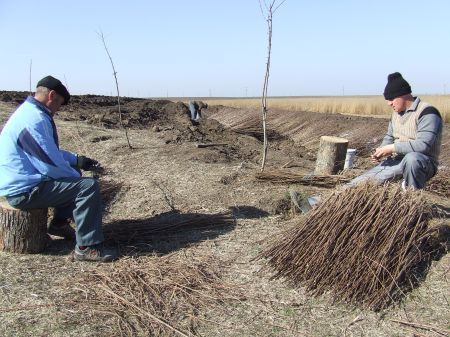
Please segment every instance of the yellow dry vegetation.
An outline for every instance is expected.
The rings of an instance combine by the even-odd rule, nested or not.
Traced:
[[[390,115],[391,110],[382,96],[316,96],[314,97],[272,97],[268,98],[268,104],[269,108],[281,109],[292,111],[303,111],[322,112],[361,115],[370,115],[374,116],[379,115]],[[257,108],[261,106],[261,102],[259,98],[219,98],[215,99],[208,99],[207,102],[213,105],[221,105],[239,108]],[[435,106],[440,112],[444,120],[447,124],[450,120],[450,95],[420,95],[421,99]]]

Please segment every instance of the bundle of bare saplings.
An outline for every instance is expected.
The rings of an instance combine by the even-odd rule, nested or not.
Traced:
[[[235,218],[230,212],[214,214],[204,214],[188,213],[186,214],[175,212],[158,216],[149,219],[139,220],[124,220],[109,224],[104,227],[104,233],[106,240],[120,244],[127,244],[151,241],[156,235],[166,235],[180,233],[185,233],[191,230],[199,230],[211,231],[218,228],[233,227],[235,224]]]
[[[343,175],[315,175],[311,174],[307,175],[303,175],[286,171],[277,170],[279,171],[259,172],[255,174],[256,180],[263,181],[268,181],[273,183],[292,184],[296,183],[306,185],[311,185],[323,187],[333,187],[340,184],[350,181],[350,178]]]
[[[445,198],[449,198],[450,196],[450,169],[446,168],[447,169],[440,169],[436,175],[427,183],[425,190],[438,195]]]
[[[428,227],[428,223],[431,218],[431,209],[420,192],[403,191],[398,184],[388,184],[380,187],[370,183],[334,192],[297,225],[282,235],[282,239],[261,254],[275,271],[274,278],[282,277],[297,286],[305,286],[308,291],[314,295],[319,295],[329,292],[336,300],[354,304],[374,310],[380,310],[398,301],[424,277],[431,261],[445,249],[444,241],[448,240],[449,226]]]

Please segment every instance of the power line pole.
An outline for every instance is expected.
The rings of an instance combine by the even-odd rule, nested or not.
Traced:
[[[32,86],[31,81],[32,65],[32,59],[30,59],[29,70],[29,94],[31,97],[32,93],[32,89],[31,91]]]

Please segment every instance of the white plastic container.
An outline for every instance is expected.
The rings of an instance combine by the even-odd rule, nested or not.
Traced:
[[[344,165],[344,169],[349,169],[353,168],[353,163],[356,153],[356,149],[347,149],[345,161]]]

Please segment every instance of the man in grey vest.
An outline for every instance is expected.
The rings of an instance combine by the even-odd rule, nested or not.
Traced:
[[[378,162],[382,160],[377,166],[352,180],[349,185],[355,185],[368,179],[372,179],[380,183],[390,180],[398,180],[403,179],[402,185],[404,189],[408,188],[419,189],[424,188],[426,182],[436,174],[441,144],[443,122],[439,111],[434,107],[418,98],[411,95],[411,87],[400,73],[396,72],[388,75],[388,82],[384,91],[384,97],[393,110],[387,133],[380,145],[371,156],[373,161]]]

